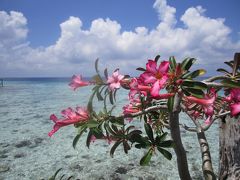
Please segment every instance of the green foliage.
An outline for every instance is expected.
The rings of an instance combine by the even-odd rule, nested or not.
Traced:
[[[193,79],[197,77],[205,74],[207,72],[203,69],[199,69],[192,72],[189,72],[182,76],[183,79]]]
[[[174,56],[171,56],[169,59],[170,64],[170,68],[171,70],[175,70],[177,66],[177,64]]]
[[[240,82],[238,81],[236,81],[228,79],[225,79],[220,82],[226,87],[231,88],[240,88]]]
[[[195,62],[197,60],[194,58],[186,58],[186,60],[185,58],[181,64],[181,66],[182,70],[187,71],[188,71]]]
[[[169,98],[167,102],[167,104],[169,112],[172,112],[173,110],[174,100],[174,96],[173,96]]]
[[[142,157],[140,161],[140,165],[144,166],[149,164],[150,161],[153,154],[153,150],[150,148],[146,154]]]
[[[57,176],[62,169],[63,168],[61,168],[57,170],[53,176],[48,179],[50,180],[56,180]],[[65,174],[63,174],[59,179],[59,180],[63,180],[63,179],[65,176]],[[69,180],[73,178],[73,176],[71,176],[66,179],[67,180]]]
[[[154,60],[156,63],[157,63],[160,58],[160,55],[157,55]]]

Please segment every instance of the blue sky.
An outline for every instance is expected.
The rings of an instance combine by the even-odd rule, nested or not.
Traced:
[[[0,30],[0,45],[2,48],[0,51],[0,76],[69,76],[74,73],[90,75],[94,72],[90,68],[97,57],[101,58],[101,65],[114,69],[114,65],[118,65],[124,73],[132,72],[138,65],[144,66],[146,60],[160,53],[165,59],[174,54],[179,59],[189,56],[195,57],[199,59],[199,64],[195,67],[205,67],[212,74],[216,64],[219,67],[221,63],[232,57],[234,52],[240,51],[240,13],[237,9],[240,5],[240,1],[236,0],[222,1],[224,0],[213,0],[209,1],[203,0],[185,0],[179,1],[171,0],[167,1],[163,0],[133,0],[129,1],[91,0],[86,1],[72,0],[67,1],[51,0],[32,1],[24,0],[0,0],[0,24],[4,24]]]

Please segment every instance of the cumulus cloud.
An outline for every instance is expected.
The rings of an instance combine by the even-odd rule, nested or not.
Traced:
[[[68,20],[60,24],[61,34],[57,41],[51,46],[39,48],[31,48],[27,41],[27,21],[23,14],[18,12],[11,12],[8,14],[5,12],[0,12],[0,33],[1,45],[0,74],[7,76],[17,75],[54,76],[68,76],[74,73],[80,73],[90,75],[94,72],[91,69],[94,60],[98,57],[103,60],[100,62],[105,66],[112,68],[119,66],[125,73],[132,72],[134,68],[140,65],[144,66],[146,59],[151,58],[160,53],[165,58],[174,55],[179,59],[189,56],[198,58],[199,66],[212,70],[212,65],[219,64],[231,58],[236,51],[240,49],[240,41],[233,43],[230,37],[231,29],[224,24],[224,18],[215,19],[205,16],[205,10],[201,6],[191,7],[186,10],[179,20],[183,24],[182,28],[177,26],[176,9],[168,5],[166,0],[156,0],[153,7],[157,12],[159,17],[159,23],[156,28],[150,29],[143,27],[137,27],[131,31],[124,31],[118,22],[108,18],[104,19],[100,18],[93,20],[89,29],[82,29],[83,23],[80,18],[71,16]]]

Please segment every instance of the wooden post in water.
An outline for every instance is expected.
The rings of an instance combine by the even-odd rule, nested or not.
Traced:
[[[3,88],[3,79],[0,79],[1,81],[1,85]]]

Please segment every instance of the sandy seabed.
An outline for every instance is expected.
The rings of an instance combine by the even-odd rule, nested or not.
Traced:
[[[83,88],[78,92],[72,92],[66,84],[61,82],[51,83],[27,82],[13,82],[0,90],[0,161],[0,180],[34,180],[47,179],[53,175],[58,169],[62,168],[57,179],[60,179],[61,175],[65,174],[64,180],[71,176],[75,179],[87,180],[96,179],[118,179],[149,180],[154,179],[161,180],[175,180],[179,179],[177,170],[176,159],[174,152],[172,161],[167,160],[159,153],[153,156],[149,166],[140,167],[139,162],[146,151],[137,149],[133,147],[126,155],[121,146],[117,149],[113,158],[111,158],[109,152],[113,144],[109,145],[106,141],[102,140],[92,143],[89,150],[85,145],[86,135],[81,138],[76,149],[73,149],[72,142],[76,134],[76,129],[72,126],[65,127],[61,129],[51,138],[46,135],[52,128],[53,124],[49,119],[50,113],[55,113],[59,116],[60,112],[63,108],[86,104],[88,99],[86,98],[90,91],[89,88]],[[198,141],[195,133],[187,132],[183,130],[182,135],[185,148],[187,152],[190,172],[194,179],[202,179],[201,164],[201,156]],[[218,126],[216,122],[206,134],[210,147],[215,172],[217,172],[218,162]],[[122,99],[119,106],[120,107],[127,103],[125,94],[120,94],[118,99]],[[182,115],[181,122],[189,124],[190,121]],[[138,125],[136,120],[136,125],[140,126],[138,122]],[[120,108],[117,112],[121,112]]]
[[[140,166],[139,162],[142,156],[147,151],[132,148],[127,155],[123,151],[122,146],[119,146],[115,153],[114,158],[110,157],[109,152],[112,145],[108,145],[107,141],[101,140],[97,141],[91,144],[89,150],[85,145],[86,135],[82,136],[75,150],[72,146],[72,141],[75,135],[75,129],[72,127],[67,127],[60,129],[51,139],[47,135],[47,129],[49,129],[49,122],[43,121],[41,127],[30,130],[26,126],[21,129],[14,129],[10,132],[4,134],[6,136],[0,144],[0,180],[39,179],[47,179],[53,175],[57,169],[62,168],[58,176],[58,180],[64,173],[66,178],[67,177],[73,176],[73,179],[140,179],[160,179],[158,180],[165,179],[174,180],[179,179],[176,167],[176,158],[173,152],[173,158],[170,162],[158,153],[154,155],[149,166]],[[183,131],[182,133],[185,147],[186,148],[189,162],[189,168],[194,179],[202,179],[201,170],[201,160],[200,151],[197,143],[193,141],[196,140],[195,134]],[[17,134],[21,134],[21,138],[16,141],[8,136],[16,137]],[[213,160],[216,168],[217,162],[216,155],[213,153]]]

